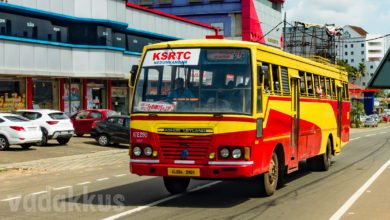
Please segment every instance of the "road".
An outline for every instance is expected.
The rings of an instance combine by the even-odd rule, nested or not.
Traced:
[[[328,172],[311,172],[306,169],[305,163],[301,163],[301,170],[287,176],[285,185],[276,192],[272,197],[260,198],[253,194],[254,181],[192,181],[189,193],[173,196],[167,193],[163,186],[161,178],[136,176],[128,173],[128,158],[126,149],[116,148],[101,151],[92,149],[99,146],[91,146],[92,153],[87,150],[80,154],[71,154],[64,157],[56,157],[46,156],[50,159],[8,164],[8,168],[23,166],[32,168],[24,170],[9,170],[0,173],[0,219],[118,219],[192,219],[324,219],[390,219],[390,189],[388,185],[390,178],[389,160],[390,156],[390,127],[354,130],[349,144],[344,147],[341,154],[333,159],[332,166]],[[38,147],[36,151],[45,151]],[[0,152],[1,158],[4,152]]]

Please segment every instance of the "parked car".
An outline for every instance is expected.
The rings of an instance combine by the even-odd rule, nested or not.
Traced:
[[[69,118],[72,120],[75,131],[75,134],[80,137],[84,135],[85,134],[90,134],[93,122],[103,120],[111,116],[115,115],[119,115],[119,113],[115,111],[107,109],[91,109],[87,110],[82,110],[76,113]]]
[[[14,112],[14,113],[22,116],[29,119],[34,122],[38,123],[41,128],[42,132],[41,145],[46,145],[49,139],[57,139],[58,143],[62,145],[67,144],[73,135],[74,131],[73,125],[71,121],[67,115],[61,111],[57,110],[43,109],[31,109],[27,110],[18,110]]]
[[[91,135],[100,145],[105,146],[111,143],[117,144],[121,143],[126,144],[130,143],[130,116],[112,116],[100,121],[94,122],[92,126]]]
[[[364,125],[366,127],[376,127],[378,126],[378,122],[375,118],[371,117],[369,117],[365,120]]]
[[[9,113],[0,113],[0,150],[4,150],[8,149],[10,145],[21,145],[22,149],[27,149],[31,147],[31,146],[40,142],[42,137],[42,133],[40,128],[38,124],[18,115]]]

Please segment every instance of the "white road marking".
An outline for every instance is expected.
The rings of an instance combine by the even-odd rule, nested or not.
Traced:
[[[368,134],[366,135],[365,136],[365,137],[374,136],[377,134]]]
[[[116,177],[120,177],[128,175],[126,174],[119,174],[117,175],[113,175]]]
[[[370,177],[354,194],[342,205],[336,213],[334,213],[330,220],[337,220],[341,218],[346,212],[356,201],[367,189],[381,174],[389,165],[390,167],[390,161],[389,159],[386,163],[381,166],[379,170]]]
[[[64,189],[71,188],[71,186],[65,186],[61,187],[53,188],[54,191],[60,190]]]
[[[38,192],[32,193],[29,195],[37,195],[49,192],[47,191],[40,191]]]
[[[3,202],[9,201],[17,199],[21,199],[21,196],[16,196],[18,197],[13,197],[1,200]]]
[[[130,215],[136,212],[138,212],[144,209],[146,209],[164,202],[181,197],[187,194],[183,193],[181,194],[173,195],[163,199],[150,203],[146,205],[137,207],[137,208],[126,211],[103,219],[104,220],[113,220],[118,219],[125,216]],[[194,192],[213,185],[220,183],[222,181],[217,181],[207,184],[203,185],[195,188],[191,190],[188,191],[190,192]]]
[[[84,182],[82,182],[75,185],[84,185],[92,183],[88,181]]]
[[[355,137],[357,138],[350,139],[350,141],[356,140],[362,138],[360,137]]]
[[[98,181],[104,181],[110,179],[106,177],[107,178],[102,178],[95,180]]]

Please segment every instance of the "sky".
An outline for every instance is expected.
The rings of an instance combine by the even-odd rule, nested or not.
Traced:
[[[371,34],[390,34],[390,0],[310,0],[287,0],[284,4],[284,11],[286,12],[287,22],[293,24],[294,21],[299,21],[308,23],[325,24],[334,24],[339,27],[347,25],[359,26]]]

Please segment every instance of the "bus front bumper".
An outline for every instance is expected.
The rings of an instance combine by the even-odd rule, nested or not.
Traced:
[[[164,164],[158,163],[158,160],[151,160],[147,161],[137,160],[130,160],[130,171],[135,174],[139,175],[154,176],[176,176],[196,178],[213,179],[243,178],[251,177],[255,175],[253,171],[253,161],[231,162],[221,162],[211,161],[206,165],[182,164]]]

